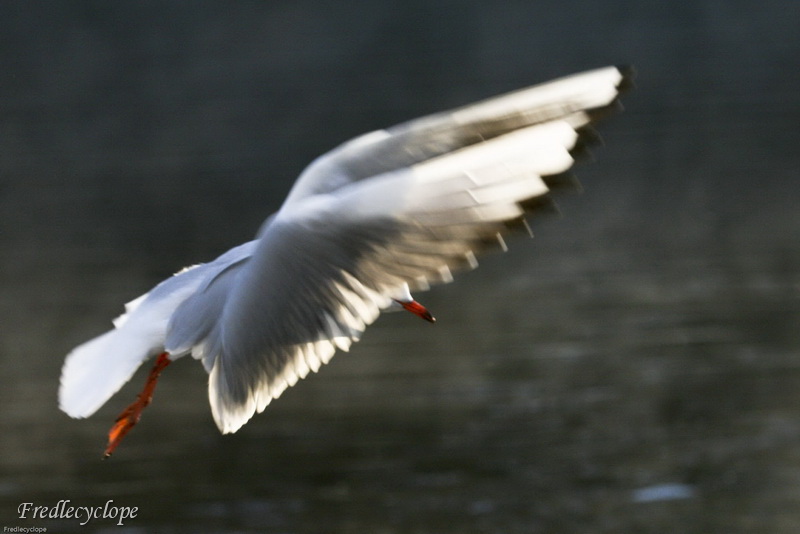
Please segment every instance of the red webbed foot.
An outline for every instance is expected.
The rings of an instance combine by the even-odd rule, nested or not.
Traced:
[[[104,454],[104,458],[109,458],[125,436],[138,422],[141,416],[142,411],[150,404],[157,381],[161,372],[171,361],[167,352],[165,352],[159,355],[154,365],[149,374],[143,390],[138,395],[136,400],[120,413],[108,434],[108,443]]]

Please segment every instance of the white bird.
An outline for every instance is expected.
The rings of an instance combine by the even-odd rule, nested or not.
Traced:
[[[145,360],[158,356],[141,394],[119,417],[109,433],[106,457],[110,455],[150,402],[158,375],[171,361],[188,354],[201,361],[209,375],[208,395],[214,420],[222,433],[233,433],[296,382],[329,361],[337,349],[347,351],[383,310],[402,307],[432,322],[432,315],[411,297],[410,290],[427,290],[430,284],[451,282],[453,271],[477,266],[475,255],[498,244],[505,250],[503,235],[517,228],[528,229],[523,215],[541,206],[549,191],[573,164],[573,154],[583,146],[594,120],[617,107],[617,98],[633,76],[630,68],[608,67],[567,77],[357,137],[316,159],[302,172],[279,211],[266,219],[256,239],[234,248],[208,263],[184,269],[125,306],[125,313],[114,321],[114,329],[75,348],[65,359],[60,382],[59,407],[73,418],[89,417],[126,383]]]

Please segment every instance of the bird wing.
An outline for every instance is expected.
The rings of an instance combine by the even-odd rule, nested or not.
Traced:
[[[385,129],[366,133],[343,144],[313,161],[298,178],[286,200],[287,206],[308,196],[330,192],[351,183],[410,166],[510,132],[514,130],[563,118],[575,113],[590,111],[595,118],[614,108],[618,95],[630,86],[633,75],[632,68],[612,66],[576,74],[502,95],[456,109],[419,118]]]
[[[299,379],[328,362],[337,348],[346,351],[395,296],[452,280],[452,272],[476,266],[475,255],[493,246],[504,246],[502,235],[524,223],[523,215],[548,195],[550,178],[565,172],[573,165],[572,152],[580,148],[589,124],[603,111],[613,105],[629,74],[614,66],[515,93],[357,138],[315,161],[300,178],[279,212],[263,228],[252,257],[232,272],[220,304],[221,313],[204,338],[194,340],[193,352],[210,371],[209,394],[213,416],[222,432],[234,432]],[[166,349],[187,347],[186,339],[168,339]],[[182,314],[193,317],[192,308],[186,305]],[[183,320],[176,312],[174,324]]]

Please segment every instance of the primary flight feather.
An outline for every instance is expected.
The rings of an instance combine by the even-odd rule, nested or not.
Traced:
[[[433,284],[450,282],[455,271],[476,267],[476,255],[490,247],[505,246],[503,236],[517,227],[527,228],[523,217],[546,201],[551,186],[574,164],[573,154],[581,148],[594,120],[615,108],[619,94],[630,82],[630,69],[609,67],[567,77],[357,137],[314,160],[300,176],[279,211],[267,219],[255,240],[233,248],[212,262],[185,269],[129,304],[114,329],[72,350],[62,367],[59,407],[71,417],[89,417],[126,383],[145,360],[158,357],[140,397],[122,413],[110,432],[106,456],[110,455],[150,401],[159,374],[171,361],[188,354],[201,361],[209,374],[209,399],[214,420],[222,433],[234,432],[300,379],[329,361],[337,349],[347,351],[383,310],[404,308],[432,322],[432,315],[410,295]]]

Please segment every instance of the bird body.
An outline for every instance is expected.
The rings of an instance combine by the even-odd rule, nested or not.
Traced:
[[[223,433],[234,432],[288,388],[329,361],[337,349],[347,351],[384,309],[404,308],[432,321],[432,316],[410,296],[434,284],[450,282],[457,271],[476,267],[476,255],[491,247],[506,247],[502,236],[516,228],[527,228],[523,216],[546,198],[557,177],[568,170],[589,134],[589,123],[613,107],[632,74],[624,68],[609,67],[583,73],[357,137],[313,161],[297,180],[280,210],[265,221],[256,239],[232,249],[211,262],[182,270],[129,304],[114,329],[74,349],[67,357],[61,375],[59,405],[70,417],[89,417],[126,383],[145,360],[159,355],[158,363],[130,419],[136,419],[151,395],[155,380],[167,362],[189,354],[202,362],[209,375],[209,399],[215,422]]]

